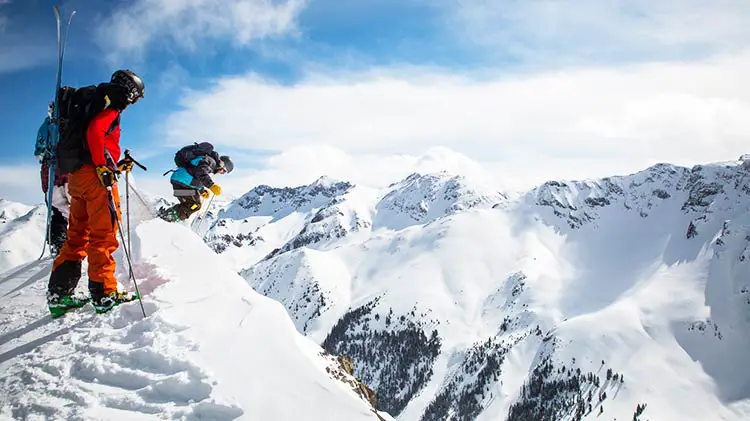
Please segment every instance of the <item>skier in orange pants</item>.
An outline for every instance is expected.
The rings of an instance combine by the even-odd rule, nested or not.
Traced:
[[[70,214],[67,239],[54,262],[49,281],[47,297],[48,307],[54,318],[63,315],[68,309],[83,306],[89,299],[72,295],[81,277],[81,262],[88,257],[89,296],[97,313],[103,313],[123,302],[135,300],[136,296],[126,291],[118,291],[115,274],[116,263],[112,255],[119,245],[117,238],[118,224],[120,220],[119,199],[115,173],[131,170],[134,162],[126,158],[118,162],[120,154],[120,114],[127,106],[136,102],[144,95],[144,85],[140,78],[129,70],[118,70],[113,74],[111,83],[103,83],[96,87],[91,106],[101,108],[86,125],[85,139],[79,139],[82,148],[68,138],[61,139],[58,153],[61,170],[70,169],[69,192],[71,197]],[[86,151],[85,158],[81,159],[81,149]],[[68,147],[75,150],[71,153],[65,153]],[[101,97],[101,103],[96,102]]]

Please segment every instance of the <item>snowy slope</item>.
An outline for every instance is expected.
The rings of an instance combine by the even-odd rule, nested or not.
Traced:
[[[321,177],[310,185],[288,188],[276,188],[264,185],[255,188],[219,211],[206,236],[206,240],[213,250],[222,254],[226,261],[238,270],[260,260],[265,256],[282,246],[301,231],[305,224],[305,215],[331,203],[338,196],[344,194],[353,187],[350,183],[333,180],[327,177]]]
[[[403,420],[466,419],[599,419],[601,413],[609,419],[734,420],[750,418],[750,372],[746,352],[750,338],[750,287],[747,278],[750,249],[750,196],[748,170],[736,163],[719,163],[689,168],[660,164],[635,174],[596,180],[545,183],[514,201],[465,179],[454,189],[448,175],[412,176],[375,195],[375,200],[348,205],[348,196],[342,195],[334,206],[338,209],[358,208],[357,214],[370,216],[371,226],[362,233],[289,247],[291,239],[276,254],[240,272],[256,290],[283,303],[299,330],[334,353],[348,355],[358,364],[355,373],[378,393],[378,406]],[[330,212],[312,223],[320,208],[299,216],[307,232],[327,218],[348,221],[347,212]]]
[[[27,419],[136,420],[140,419],[283,420],[291,419],[322,420],[365,420],[392,419],[386,414],[376,414],[362,393],[363,389],[336,357],[327,354],[313,342],[298,333],[281,305],[252,291],[240,276],[223,266],[220,259],[196,235],[181,225],[155,220],[140,224],[133,238],[137,274],[147,316],[143,318],[138,302],[126,304],[106,315],[95,315],[90,305],[56,320],[49,319],[43,302],[50,260],[30,264],[4,275],[0,281],[0,407],[0,418]]]
[[[36,258],[41,254],[44,245],[45,231],[45,221],[47,210],[45,206],[29,206],[0,199],[0,273]]]

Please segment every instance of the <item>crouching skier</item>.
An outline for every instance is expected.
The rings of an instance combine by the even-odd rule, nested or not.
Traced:
[[[60,94],[60,140],[57,150],[61,173],[69,172],[69,192],[71,196],[70,214],[67,239],[54,262],[48,285],[47,299],[48,307],[53,317],[61,316],[69,309],[83,306],[89,301],[89,297],[77,297],[73,295],[81,276],[82,261],[88,257],[88,270],[90,299],[97,313],[105,313],[121,303],[135,300],[138,296],[127,291],[118,291],[118,284],[115,276],[116,262],[112,255],[119,245],[116,235],[120,219],[119,198],[115,174],[119,171],[129,171],[134,163],[124,160],[115,164],[120,157],[120,115],[126,108],[144,96],[144,84],[136,74],[128,70],[118,70],[113,74],[110,82],[76,89],[63,87]]]
[[[174,191],[174,195],[180,202],[167,209],[161,208],[158,213],[159,217],[169,222],[182,221],[188,219],[192,214],[201,209],[201,198],[208,199],[211,191],[214,195],[221,195],[221,187],[212,180],[211,175],[230,173],[235,166],[228,155],[219,156],[214,150],[213,145],[206,142],[185,146],[176,153],[174,158],[177,168],[170,171],[173,172],[170,180]]]

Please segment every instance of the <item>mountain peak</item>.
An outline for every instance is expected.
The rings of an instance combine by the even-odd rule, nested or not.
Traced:
[[[329,188],[337,184],[343,183],[348,185],[348,183],[338,180],[332,178],[326,175],[322,175],[312,183],[311,182],[310,187],[322,187]]]
[[[398,230],[414,224],[426,223],[442,216],[477,207],[491,207],[508,199],[506,195],[484,184],[468,178],[462,175],[453,174],[447,171],[439,171],[430,173],[412,173],[404,179],[389,186],[390,191],[381,199],[376,208],[378,216],[373,225],[386,227]]]

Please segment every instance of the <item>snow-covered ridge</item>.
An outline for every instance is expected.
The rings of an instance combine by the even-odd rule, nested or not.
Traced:
[[[699,219],[714,212],[718,206],[730,207],[738,205],[742,197],[749,194],[747,170],[743,165],[731,162],[700,165],[689,168],[666,164],[657,164],[645,170],[630,175],[609,177],[598,180],[574,181],[549,181],[527,193],[524,200],[529,204],[542,206],[551,210],[556,217],[565,221],[569,228],[575,229],[598,220],[608,207],[635,211],[642,217],[648,217],[653,211],[671,198],[681,201],[681,210],[686,214],[697,214]],[[724,195],[725,199],[719,202],[713,199],[718,195]]]
[[[211,252],[194,233],[179,225],[157,220],[140,224],[133,239],[137,274],[147,316],[143,318],[138,302],[125,304],[105,315],[95,315],[90,305],[56,320],[50,320],[43,301],[50,260],[28,265],[2,278],[0,316],[0,418],[27,419],[37,418],[99,420],[165,419],[252,420],[263,419],[352,420],[387,420],[391,417],[372,408],[373,392],[352,376],[352,363],[329,353],[298,333],[281,305],[253,291],[242,279],[221,264],[220,257]]]
[[[6,270],[37,258],[42,251],[45,234],[45,220],[48,211],[45,206],[29,206],[9,201],[4,199],[0,199],[0,271]]]
[[[219,218],[243,219],[250,216],[265,215],[279,219],[296,210],[317,208],[334,198],[345,193],[354,186],[348,182],[331,180],[329,177],[323,176],[311,184],[302,186],[281,188],[262,185],[256,187],[236,200],[219,214]]]

